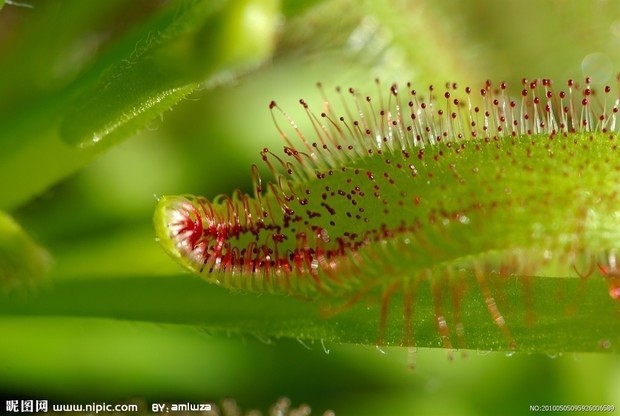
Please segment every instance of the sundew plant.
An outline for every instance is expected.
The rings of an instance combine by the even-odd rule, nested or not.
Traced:
[[[209,403],[217,414],[240,414],[253,408],[271,414],[431,414],[522,414],[539,405],[591,406],[588,411],[614,411],[620,389],[620,247],[619,238],[620,122],[620,7],[610,2],[416,2],[286,1],[266,0],[91,2],[33,0],[27,3],[0,2],[0,327],[0,390],[7,401],[31,399],[60,403],[137,403],[143,414],[177,403]]]

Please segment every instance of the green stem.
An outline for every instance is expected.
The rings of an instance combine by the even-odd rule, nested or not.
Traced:
[[[35,295],[12,294],[0,303],[0,314],[8,316],[51,316],[109,318],[124,320],[189,325],[227,333],[247,333],[270,337],[282,337],[373,345],[377,343],[380,329],[378,304],[365,301],[336,313],[334,309],[346,304],[346,299],[337,304],[317,304],[290,297],[263,294],[233,293],[186,275],[158,278],[138,277],[98,280],[73,280],[57,282],[53,287],[43,288]],[[565,352],[620,352],[620,324],[618,306],[608,298],[605,281],[599,278],[584,280],[572,278],[537,278],[526,280],[514,277],[506,279],[496,285],[498,305],[517,343],[516,350],[520,352],[552,353]],[[465,348],[481,350],[509,350],[508,342],[490,318],[479,290],[472,286],[462,300],[462,320],[465,327]],[[429,287],[419,285],[413,320],[413,339],[418,347],[440,347],[444,344],[436,329],[435,312]],[[384,342],[388,345],[401,345],[403,341],[402,297],[395,295],[385,329]],[[452,347],[460,348],[454,317],[449,314],[445,316],[451,331]],[[528,288],[537,292],[535,299],[523,295]],[[325,311],[330,309],[335,312],[326,316]]]

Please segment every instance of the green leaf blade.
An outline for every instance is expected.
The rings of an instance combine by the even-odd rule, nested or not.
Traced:
[[[5,298],[0,306],[0,313],[6,316],[56,316],[90,318],[110,318],[123,320],[188,325],[224,333],[253,334],[263,337],[281,337],[320,341],[374,345],[381,341],[385,345],[403,345],[403,295],[395,295],[383,339],[379,341],[380,315],[379,298],[370,298],[364,303],[351,306],[334,313],[342,304],[325,301],[314,303],[279,295],[233,293],[188,276],[179,275],[167,277],[135,277],[62,281],[30,298],[13,295]],[[597,278],[584,283],[576,279],[530,279],[515,277],[496,283],[503,292],[503,304],[513,305],[504,312],[516,340],[518,351],[532,353],[591,352],[618,353],[620,344],[620,324],[615,306],[606,299],[605,282]],[[474,278],[467,278],[469,290],[462,300],[465,348],[486,351],[509,351],[508,343],[489,317]],[[420,287],[412,323],[415,342],[418,347],[440,348],[444,346],[442,338],[437,333],[432,291],[427,282]],[[524,307],[523,289],[528,286],[539,294],[530,306]],[[563,298],[563,293],[581,293],[577,300]],[[453,323],[453,315],[447,314],[447,319]],[[453,348],[463,348],[456,341]],[[450,299],[445,299],[445,306],[449,307]]]

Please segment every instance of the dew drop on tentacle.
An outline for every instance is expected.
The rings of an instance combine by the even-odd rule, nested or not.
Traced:
[[[439,285],[442,283],[437,281],[437,279],[433,279],[431,283],[431,288],[435,318],[442,346],[447,352],[449,361],[453,359],[453,348],[449,329],[447,319],[442,306],[442,300],[443,290]]]
[[[407,347],[407,367],[408,371],[413,372],[415,371],[416,366],[416,362],[417,348],[415,347]]]
[[[615,251],[611,251],[607,253],[607,259],[603,264],[599,264],[598,268],[601,274],[607,281],[609,296],[620,304],[620,264]]]

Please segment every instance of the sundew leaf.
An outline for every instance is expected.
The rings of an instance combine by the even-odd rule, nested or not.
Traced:
[[[464,94],[452,83],[439,93],[432,87],[423,94],[408,85],[402,90],[393,84],[382,97],[368,97],[352,89],[343,97],[323,104],[324,112],[316,115],[302,99],[314,130],[301,132],[274,101],[270,105],[285,146],[282,155],[265,147],[262,156],[275,175],[275,183],[263,182],[254,168],[255,195],[238,193],[213,200],[189,195],[161,197],[155,213],[155,228],[162,247],[183,266],[211,282],[233,289],[282,293],[331,305],[328,309],[337,315],[359,304],[375,304],[375,342],[419,345],[420,324],[434,326],[436,341],[444,347],[495,349],[495,342],[472,336],[465,319],[480,312],[466,302],[476,296],[483,314],[504,340],[504,349],[535,351],[611,350],[617,342],[618,309],[620,302],[620,272],[617,265],[618,239],[618,173],[616,112],[619,104],[610,87],[595,89],[587,79],[581,87],[571,80],[560,91],[547,79],[524,83],[520,99],[510,98],[505,82],[494,88],[489,81],[474,97],[469,87]],[[585,288],[591,280],[603,288],[597,296],[604,310],[575,320],[605,321],[604,327],[587,346],[564,334],[566,319],[585,306]],[[525,340],[537,339],[536,321],[557,341],[530,345]],[[538,306],[551,301],[556,311],[537,321]],[[399,333],[389,332],[391,320],[401,321]],[[515,311],[519,318],[507,320],[509,311]],[[424,301],[430,304],[423,313],[419,308]],[[521,330],[524,321],[534,329]]]
[[[153,17],[125,35],[90,65],[85,67],[69,84],[42,97],[35,97],[25,110],[19,106],[2,115],[3,128],[0,134],[0,178],[27,177],[28,181],[3,181],[3,191],[0,197],[0,208],[14,208],[88,162],[99,153],[120,140],[128,137],[162,114],[205,82],[222,78],[231,79],[263,62],[272,52],[278,14],[278,2],[271,0],[250,0],[238,2],[193,0],[189,2],[167,4]],[[45,13],[45,8],[41,11],[35,8],[32,13]]]

